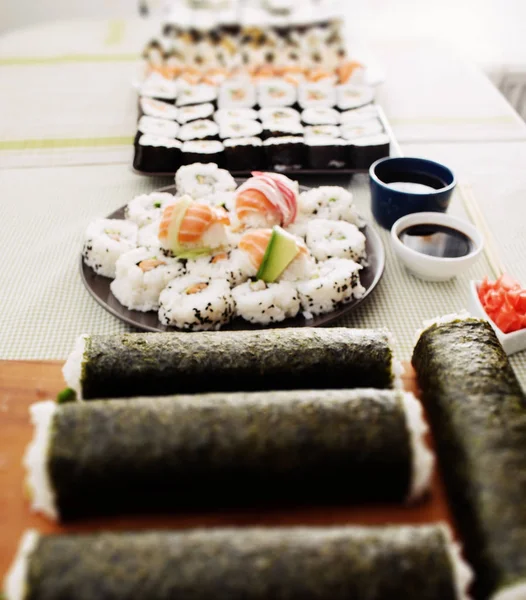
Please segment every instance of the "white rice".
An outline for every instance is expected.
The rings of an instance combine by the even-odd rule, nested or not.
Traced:
[[[82,400],[82,389],[81,385],[82,367],[84,356],[86,341],[90,336],[87,334],[81,334],[76,341],[73,350],[69,355],[63,367],[62,372],[67,386],[75,391],[78,400]]]
[[[158,237],[160,221],[160,219],[150,224],[142,227],[138,231],[137,243],[138,247],[147,248],[151,250],[157,250],[161,251],[160,241]]]
[[[178,83],[178,94],[176,104],[179,107],[196,104],[201,104],[213,102],[217,96],[217,90],[215,86],[206,84],[197,84],[193,85],[180,79]]]
[[[364,224],[354,205],[352,193],[344,188],[337,186],[323,186],[300,193],[298,204],[299,216],[307,219],[318,218],[347,221],[360,227]]]
[[[6,600],[24,600],[27,596],[27,590],[26,586],[28,571],[28,564],[32,554],[38,544],[40,536],[36,530],[28,530],[22,535],[15,558],[5,578],[4,589]]]
[[[179,124],[174,121],[172,121],[161,118],[143,115],[139,120],[138,125],[138,131],[142,133],[157,136],[172,138],[176,138],[179,131]]]
[[[366,258],[366,239],[364,234],[360,231],[356,225],[345,221],[339,221],[324,219],[312,219],[307,226],[306,244],[313,256],[320,261],[327,260],[331,258],[346,258],[362,264]]]
[[[300,113],[296,110],[292,108],[286,107],[282,107],[278,108],[261,108],[259,112],[259,117],[261,121],[270,121],[279,122],[282,120],[287,120],[291,119],[297,122],[301,121],[300,120]]]
[[[316,107],[325,107],[329,108],[334,106],[336,102],[336,95],[334,86],[330,82],[324,81],[319,82],[306,82],[299,85],[298,90],[298,101],[300,106],[304,109]]]
[[[194,105],[186,106],[176,109],[178,112],[177,119],[180,124],[183,125],[191,121],[199,119],[206,119],[212,116],[214,112],[214,107],[212,103],[206,103]]]
[[[413,502],[419,499],[426,494],[430,488],[435,461],[434,456],[427,446],[425,440],[425,435],[428,429],[423,417],[423,410],[421,405],[412,393],[403,392],[401,393],[406,419],[406,423],[410,438],[412,462],[412,471],[410,492],[408,498],[408,502]]]
[[[218,191],[220,192],[215,192],[207,196],[200,198],[199,202],[214,207],[222,207],[226,209],[230,213],[235,211],[235,191]],[[232,219],[232,213],[228,216]]]
[[[365,291],[359,280],[359,272],[362,267],[353,261],[345,259],[331,259],[318,264],[317,273],[307,280],[299,282],[297,286],[303,311],[315,315],[324,314],[332,311],[339,305],[350,301],[354,298],[359,298]]]
[[[178,120],[178,110],[174,105],[161,101],[146,97],[140,97],[140,106],[141,110],[145,115],[170,120]]]
[[[221,138],[235,138],[254,137],[260,135],[263,130],[262,124],[260,122],[253,120],[240,120],[232,122],[222,122],[219,127],[219,134]]]
[[[248,281],[234,288],[232,293],[236,306],[236,313],[249,322],[263,324],[278,322],[296,316],[300,308],[300,304],[297,292],[291,283],[284,281],[277,283],[266,283],[262,280],[254,281]]]
[[[177,188],[178,194],[188,194],[195,199],[204,197],[216,192],[234,191],[237,185],[234,179],[227,170],[221,169],[214,163],[196,163],[189,165],[180,167],[175,176],[175,181]]]
[[[135,248],[137,244],[138,228],[136,224],[130,221],[114,219],[100,219],[91,223],[86,229],[82,254],[86,265],[90,267],[98,274],[106,277],[115,278],[115,262],[121,255]]]
[[[218,105],[219,109],[250,108],[256,104],[256,88],[252,83],[239,80],[226,80],[221,85],[219,89],[218,100]]]
[[[128,309],[144,312],[159,309],[159,295],[169,282],[176,277],[185,274],[185,268],[184,263],[176,259],[167,257],[157,252],[143,248],[137,248],[121,256],[116,263],[116,277],[110,285],[110,289],[119,302]],[[156,261],[162,263],[155,266]]]
[[[359,124],[348,123],[341,126],[341,136],[345,139],[354,141],[360,138],[375,136],[380,134],[384,134],[384,127],[379,119],[373,118],[374,119],[366,120]]]
[[[191,275],[186,275],[171,281],[165,289],[160,294],[159,320],[164,324],[186,330],[196,331],[209,330],[218,330],[224,324],[229,322],[234,313],[234,303],[228,281],[224,279],[218,279],[211,281],[204,277],[199,277]],[[188,293],[192,288],[199,285],[207,286],[195,293]]]
[[[330,138],[336,140],[340,134],[340,130],[338,126],[334,125],[309,125],[304,128],[304,135],[306,139],[306,143],[315,138]]]
[[[259,106],[264,107],[269,107],[290,106],[294,104],[296,100],[297,94],[295,86],[287,82],[281,78],[270,78],[262,81],[257,84],[257,93]]]
[[[220,126],[224,123],[230,123],[235,122],[241,120],[257,120],[259,114],[254,110],[250,108],[241,108],[239,109],[220,109],[216,111],[213,118]]]
[[[34,433],[33,438],[27,448],[23,461],[26,472],[26,484],[31,494],[31,507],[34,512],[40,513],[54,520],[58,519],[58,514],[52,485],[48,469],[48,455],[51,438],[52,421],[58,405],[50,400],[31,405],[30,410],[31,420],[34,427]]]
[[[279,277],[279,281],[286,281],[295,282],[308,279],[316,273],[318,267],[314,258],[308,253],[301,252],[293,259]]]
[[[178,133],[177,137],[184,142],[189,141],[215,137],[219,134],[219,126],[213,121],[209,119],[198,119],[182,125]]]
[[[137,196],[128,203],[125,209],[125,215],[126,219],[136,223],[139,228],[143,227],[161,219],[164,208],[170,204],[174,203],[175,199],[173,195],[169,193],[159,192],[154,192]]]
[[[255,276],[257,270],[253,265],[246,253],[238,249],[228,251],[223,251],[210,255],[188,260],[186,265],[187,273],[193,276],[204,277],[208,280],[221,279],[226,279],[232,287],[243,283],[250,277]],[[222,259],[225,254],[226,258]]]
[[[340,122],[340,115],[334,108],[325,108],[308,108],[302,112],[301,118],[304,123],[308,125],[338,125]]]
[[[370,104],[360,108],[348,110],[342,113],[341,114],[341,124],[353,124],[357,125],[370,120],[378,117],[378,109],[374,104]]]
[[[337,86],[336,91],[337,103],[339,110],[345,110],[357,108],[370,103],[374,100],[374,88],[367,86],[360,86],[353,84],[345,84]]]

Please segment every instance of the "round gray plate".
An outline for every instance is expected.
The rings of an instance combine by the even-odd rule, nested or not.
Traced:
[[[315,327],[328,324],[351,311],[368,297],[379,283],[385,267],[385,253],[381,239],[373,227],[367,223],[362,230],[366,237],[366,248],[369,265],[360,272],[360,280],[366,291],[362,297],[354,300],[329,313],[323,314],[307,320],[300,313],[297,317],[288,319],[280,323],[274,323],[267,325],[258,325],[252,324],[240,318],[236,318],[227,325],[223,326],[222,330],[260,329],[286,327]],[[98,303],[109,312],[123,321],[141,330],[166,332],[167,331],[181,331],[174,327],[168,327],[160,323],[156,311],[142,312],[127,309],[115,298],[110,289],[111,279],[98,275],[89,267],[85,265],[81,255],[80,260],[80,270],[82,281],[89,292]],[[124,219],[124,206],[105,217],[111,219]],[[175,186],[168,186],[157,191],[175,193]],[[301,186],[302,191],[309,189]]]

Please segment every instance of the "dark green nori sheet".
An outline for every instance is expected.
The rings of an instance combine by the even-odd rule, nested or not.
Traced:
[[[454,582],[446,537],[440,526],[373,528],[357,527],[196,530],[184,532],[103,533],[99,534],[47,536],[41,538],[29,562],[27,600],[277,600],[455,600]]]
[[[392,353],[386,332],[371,330],[356,330],[345,328],[289,328],[254,331],[227,331],[223,332],[123,334],[106,336],[92,336],[87,340],[82,371],[82,392],[85,399],[196,393],[220,391],[254,391],[278,389],[304,389],[366,387],[385,388],[392,387]]]
[[[477,577],[475,588],[476,597],[485,599],[494,590],[526,579],[526,400],[506,355],[490,325],[485,322],[471,319],[432,327],[422,334],[414,350],[413,361],[426,405],[452,509],[464,541],[468,558],[475,568]]]
[[[115,400],[60,405],[53,420],[49,462],[51,478],[61,516],[65,520],[87,515],[184,509],[325,503],[356,500],[401,501],[408,495],[411,477],[411,448],[400,392],[385,390],[323,390],[132,399],[126,402]]]

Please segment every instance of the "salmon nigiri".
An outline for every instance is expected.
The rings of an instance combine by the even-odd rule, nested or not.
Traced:
[[[163,248],[170,251],[179,256],[186,252],[202,251],[206,252],[223,245],[227,242],[225,226],[230,224],[228,213],[222,208],[194,202],[190,196],[183,196],[174,203],[166,207],[163,213],[159,227],[158,237]]]

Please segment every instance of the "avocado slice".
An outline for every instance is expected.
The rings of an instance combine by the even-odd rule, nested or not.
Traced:
[[[257,278],[269,283],[275,282],[281,274],[299,253],[300,249],[294,237],[279,226],[275,226],[273,230],[259,269],[256,276]]]

